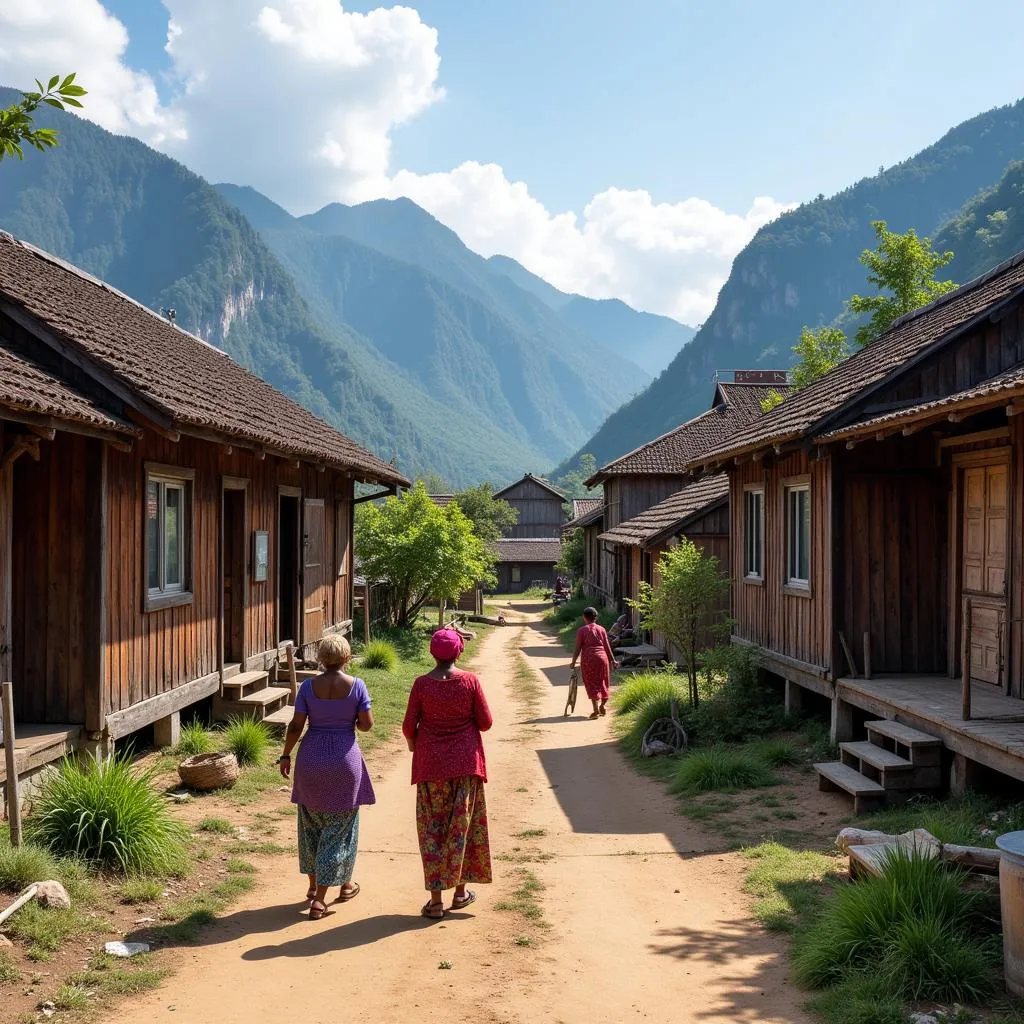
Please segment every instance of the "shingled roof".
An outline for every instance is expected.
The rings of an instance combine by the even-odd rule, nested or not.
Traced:
[[[540,563],[554,564],[561,559],[561,545],[559,539],[553,538],[524,539],[520,538],[503,538],[492,543],[497,550],[497,562]]]
[[[993,313],[995,309],[1024,292],[1024,252],[1007,261],[985,275],[899,319],[886,333],[728,440],[690,460],[692,466],[719,462],[725,458],[806,437],[815,437],[838,429],[852,402],[864,398],[937,348],[941,347]]]
[[[182,431],[205,430],[289,456],[320,462],[353,471],[359,479],[395,485],[409,484],[397,469],[376,457],[235,362],[224,353],[174,325],[117,290],[74,267],[6,233],[0,231],[0,305],[17,318],[26,314],[98,371],[103,372]]]
[[[599,499],[582,499],[588,503],[585,510],[576,515],[560,528],[562,533],[591,525],[596,522],[603,516],[605,508],[604,498]]]
[[[549,481],[542,477],[528,472],[522,477],[506,486],[502,489],[494,493],[493,497],[498,498],[519,484],[527,480],[530,480],[547,490],[560,499],[566,500],[565,494],[557,488]]]
[[[728,474],[721,473],[698,480],[636,516],[599,535],[600,540],[627,546],[646,546],[683,528],[688,520],[727,500],[729,492]]]
[[[706,452],[725,443],[747,428],[748,424],[764,415],[761,403],[773,391],[785,393],[785,385],[718,382],[712,408],[655,439],[604,466],[586,482],[590,487],[609,477],[624,475],[683,475],[687,466]]]

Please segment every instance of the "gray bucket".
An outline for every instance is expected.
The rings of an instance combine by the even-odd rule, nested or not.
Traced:
[[[998,837],[995,844],[1001,852],[999,874],[1004,956],[1004,970],[1007,989],[1017,997],[1024,997],[1024,831],[1015,831]]]

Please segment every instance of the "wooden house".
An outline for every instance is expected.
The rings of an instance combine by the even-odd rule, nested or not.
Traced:
[[[573,582],[582,582],[585,596],[603,604],[601,594],[595,590],[600,543],[598,537],[603,528],[604,502],[603,497],[592,498],[572,499],[572,518],[562,526],[562,534],[564,538],[576,530],[581,530],[583,534],[583,543],[584,559],[582,580]]]
[[[520,514],[516,524],[505,536],[512,538],[534,539],[539,538],[558,538],[562,527],[567,518],[565,508],[567,497],[543,478],[527,473],[524,477],[494,494],[494,498],[506,501]]]
[[[599,535],[594,579],[588,577],[588,584],[605,602],[621,610],[625,607],[625,599],[636,597],[636,582],[642,578],[650,580],[650,568],[645,574],[643,550],[631,541],[648,529],[646,520],[633,529],[634,521],[654,507],[679,494],[692,478],[687,465],[701,453],[725,441],[763,414],[761,402],[775,389],[785,390],[785,373],[781,371],[753,371],[754,381],[742,371],[736,371],[733,382],[719,380],[716,384],[711,408],[706,412],[604,466],[587,482],[588,486],[604,485],[603,531]]]
[[[350,627],[354,483],[373,482],[391,490],[408,482],[396,471],[226,356],[107,285],[25,243],[0,232],[0,677],[14,682],[18,775],[30,775],[48,761],[83,744],[98,753],[128,734],[154,724],[158,742],[173,743],[180,710],[211,696],[221,713],[290,714],[287,689],[273,685],[281,645],[309,646],[326,633]]]
[[[929,788],[938,784],[932,753],[941,747],[958,789],[986,768],[1024,780],[1024,416],[1024,258],[1024,254],[894,324],[889,331],[744,431],[694,461],[693,466],[730,476],[734,641],[755,646],[766,669],[785,680],[789,705],[824,698],[831,702],[832,735],[844,745],[841,769],[825,767],[824,782],[850,789],[860,803],[884,799],[891,788]]]
[[[555,585],[555,566],[561,556],[561,541],[556,538],[502,538],[495,542],[497,583],[495,589],[498,594],[520,593],[535,585],[550,589]]]

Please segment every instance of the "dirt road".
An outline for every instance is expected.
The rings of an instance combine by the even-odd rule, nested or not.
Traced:
[[[408,757],[392,748],[371,764],[378,802],[363,812],[357,877],[362,895],[318,923],[305,918],[304,881],[289,856],[269,861],[254,892],[205,934],[198,945],[180,953],[179,971],[161,989],[125,1004],[110,1020],[121,1023],[167,1019],[177,1024],[352,1021],[380,1023],[446,1019],[471,1024],[567,1024],[640,1020],[713,1023],[805,1021],[798,992],[787,984],[781,945],[749,921],[748,900],[740,894],[742,867],[736,856],[711,852],[714,843],[677,814],[658,784],[634,776],[613,746],[609,719],[562,718],[568,674],[565,656],[556,640],[533,626],[498,629],[485,640],[476,663],[497,723],[486,739],[491,780],[487,791],[496,874],[495,885],[477,887],[480,899],[470,910],[435,924],[417,916],[424,895],[413,825],[414,792],[408,781]],[[541,925],[493,906],[521,884],[523,869],[533,871],[546,888],[537,895],[545,918]],[[516,656],[519,646],[544,684],[532,712],[517,697]]]

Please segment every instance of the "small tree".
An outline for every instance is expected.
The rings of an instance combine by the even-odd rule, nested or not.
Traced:
[[[83,104],[76,98],[86,95],[86,90],[74,82],[75,73],[71,73],[62,80],[59,75],[54,75],[45,87],[37,80],[38,92],[22,92],[22,100],[6,108],[0,108],[0,161],[7,157],[24,158],[22,144],[27,144],[41,151],[60,145],[56,129],[34,128],[34,114],[42,103],[64,111],[66,106],[80,108]]]
[[[799,341],[791,350],[799,357],[790,372],[790,393],[794,393],[806,387],[846,359],[849,354],[845,332],[836,327],[825,326],[814,329],[804,326],[801,331]],[[762,402],[762,408],[767,411],[781,403],[784,397],[781,393],[773,389]]]
[[[597,496],[601,493],[600,489],[592,489],[585,486],[585,481],[591,478],[597,471],[598,467],[595,457],[589,453],[584,453],[579,456],[576,468],[568,471],[563,474],[554,481],[560,490],[570,499]]]
[[[574,529],[567,534],[563,534],[561,546],[561,557],[555,568],[558,572],[570,575],[574,580],[583,577],[585,566],[584,529]]]
[[[677,546],[664,552],[658,560],[659,584],[654,587],[644,581],[639,584],[637,600],[628,602],[639,611],[641,628],[662,632],[667,639],[682,655],[689,680],[690,703],[696,708],[699,702],[697,679],[702,640],[709,635],[718,638],[726,634],[730,627],[725,601],[730,585],[728,579],[721,574],[717,557],[705,555],[694,542],[684,537]]]
[[[443,508],[432,502],[422,482],[400,496],[391,496],[381,504],[367,503],[359,507],[355,524],[356,553],[367,579],[386,582],[390,600],[385,617],[395,625],[407,626],[430,597],[443,602],[456,599],[463,592],[476,584],[494,582],[493,556],[473,530],[472,523],[454,502]]]
[[[881,335],[900,317],[957,288],[952,280],[935,281],[936,272],[950,263],[954,255],[951,250],[940,254],[934,250],[929,237],[919,238],[912,228],[902,235],[888,230],[885,220],[871,222],[878,241],[876,249],[865,249],[859,260],[869,269],[868,281],[878,287],[879,294],[866,296],[854,295],[849,301],[849,309],[856,314],[869,314],[870,318],[856,333],[856,341],[861,347]]]
[[[506,535],[518,522],[519,512],[505,500],[495,498],[492,486],[488,483],[483,483],[456,493],[455,501],[463,512],[472,522],[477,536],[485,542],[494,541]]]

